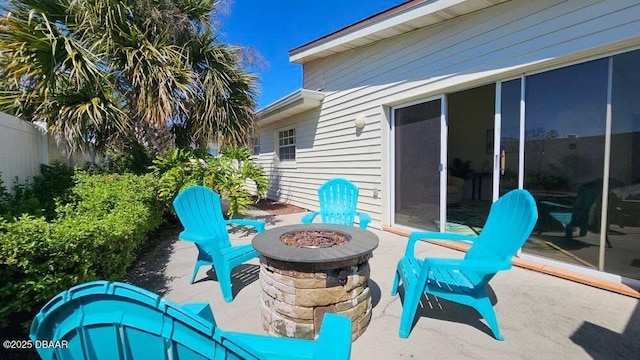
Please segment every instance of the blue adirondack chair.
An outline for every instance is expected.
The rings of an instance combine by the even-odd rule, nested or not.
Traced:
[[[317,340],[300,340],[224,331],[217,326],[210,306],[206,303],[193,303],[180,306],[146,290],[128,284],[102,281],[95,281],[76,286],[59,294],[49,301],[34,318],[30,331],[32,341],[47,342],[48,347],[37,347],[41,359],[74,359],[101,360],[105,359],[148,360],[170,359],[175,360],[235,359],[349,359],[351,346],[351,320],[343,316],[329,313],[325,314]]]
[[[180,192],[173,202],[174,208],[185,230],[178,235],[181,240],[193,242],[198,250],[198,255],[190,283],[193,283],[200,267],[211,264],[216,273],[225,301],[230,303],[233,299],[231,277],[231,272],[234,267],[259,256],[251,244],[236,246],[231,246],[227,226],[233,224],[254,227],[258,233],[263,232],[266,224],[262,221],[246,219],[235,219],[225,220],[222,213],[219,195],[207,187],[196,185],[187,188]]]
[[[580,227],[580,236],[586,236],[590,223],[590,215],[595,205],[600,204],[602,199],[603,179],[596,179],[578,187],[574,205],[565,205],[550,201],[541,201],[540,206],[541,214],[548,214],[550,218],[556,220],[565,229],[565,239],[569,240],[573,240],[573,232],[575,227]],[[621,181],[613,178],[609,180],[611,188],[623,187],[626,184]],[[607,247],[612,248],[609,238],[605,236],[606,243]],[[543,228],[539,228],[538,234],[543,233]]]
[[[414,232],[410,234],[404,257],[398,263],[391,294],[396,296],[400,280],[404,286],[404,301],[399,334],[402,339],[409,336],[419,301],[424,293],[472,307],[485,319],[497,340],[505,340],[500,332],[494,310],[486,291],[488,283],[498,271],[511,269],[511,259],[528,238],[537,220],[538,213],[535,202],[530,193],[524,190],[513,190],[502,197],[492,205],[488,219],[479,236],[432,232]],[[421,239],[460,241],[471,241],[472,245],[462,259],[429,258],[417,259],[414,254],[415,243]]]
[[[312,223],[315,217],[320,213],[322,223],[336,224],[341,225],[352,226],[356,215],[359,219],[359,224],[361,229],[366,229],[371,220],[369,215],[363,212],[356,211],[359,190],[357,186],[348,180],[343,178],[333,178],[324,183],[318,190],[320,210],[316,212],[312,212],[304,216],[301,220],[304,224]]]

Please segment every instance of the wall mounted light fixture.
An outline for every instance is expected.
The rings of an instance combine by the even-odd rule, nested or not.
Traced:
[[[354,122],[357,129],[363,129],[365,125],[366,121],[365,116],[362,114],[358,114]]]

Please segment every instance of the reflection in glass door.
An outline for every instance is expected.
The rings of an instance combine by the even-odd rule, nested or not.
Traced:
[[[600,246],[600,215],[598,209],[602,200],[605,151],[605,132],[607,101],[608,66],[609,62],[606,58],[527,76],[525,87],[525,131],[524,188],[532,193],[538,205],[539,217],[536,228],[523,248],[523,253],[542,256],[593,269],[598,269]]]
[[[441,129],[442,99],[438,99],[417,104],[393,109],[394,173],[394,223],[414,228],[435,230],[439,230],[440,218],[440,177],[441,155]]]
[[[521,87],[522,82],[521,78],[501,83],[500,106],[500,117],[501,121],[500,128],[500,153],[498,154],[500,183],[499,184],[499,197],[514,189],[519,188],[520,127]]]
[[[605,255],[603,270],[640,281],[640,73],[637,68],[640,63],[640,49],[632,52],[617,55],[612,57],[612,88],[611,92],[612,126],[608,202],[608,206]]]

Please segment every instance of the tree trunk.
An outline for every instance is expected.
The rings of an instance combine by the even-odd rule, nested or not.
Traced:
[[[153,125],[139,120],[134,128],[134,135],[137,141],[155,156],[162,154],[175,143],[174,136],[170,130],[166,125]]]
[[[68,167],[73,168],[75,164],[74,165],[73,154],[73,150],[69,144],[65,142],[66,155],[66,159]]]

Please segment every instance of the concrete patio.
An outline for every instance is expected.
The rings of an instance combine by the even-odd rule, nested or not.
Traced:
[[[486,325],[473,310],[444,300],[434,303],[423,302],[424,308],[419,309],[416,323],[408,339],[399,338],[398,333],[402,302],[399,296],[391,297],[390,293],[396,262],[403,254],[407,238],[389,233],[372,230],[381,240],[370,262],[373,311],[371,323],[363,335],[352,344],[352,359],[422,359],[426,358],[457,359],[631,359],[640,357],[640,306],[637,299],[519,268],[499,273],[490,284],[501,330],[506,340],[502,342],[494,339]],[[179,241],[174,233],[158,240],[158,244],[139,262],[129,281],[178,303],[193,302],[207,302],[211,304],[218,324],[222,329],[263,334],[259,304],[258,259],[253,260],[235,269],[233,276],[235,300],[231,303],[224,303],[218,282],[211,270],[202,268],[193,285],[188,284],[198,250],[191,243]],[[268,228],[298,223],[303,213],[275,216],[253,209],[249,216],[265,220]],[[462,257],[463,253],[423,242],[416,247],[417,256],[444,257]],[[239,244],[250,242],[253,235],[244,229],[235,229],[232,233],[232,243]]]

